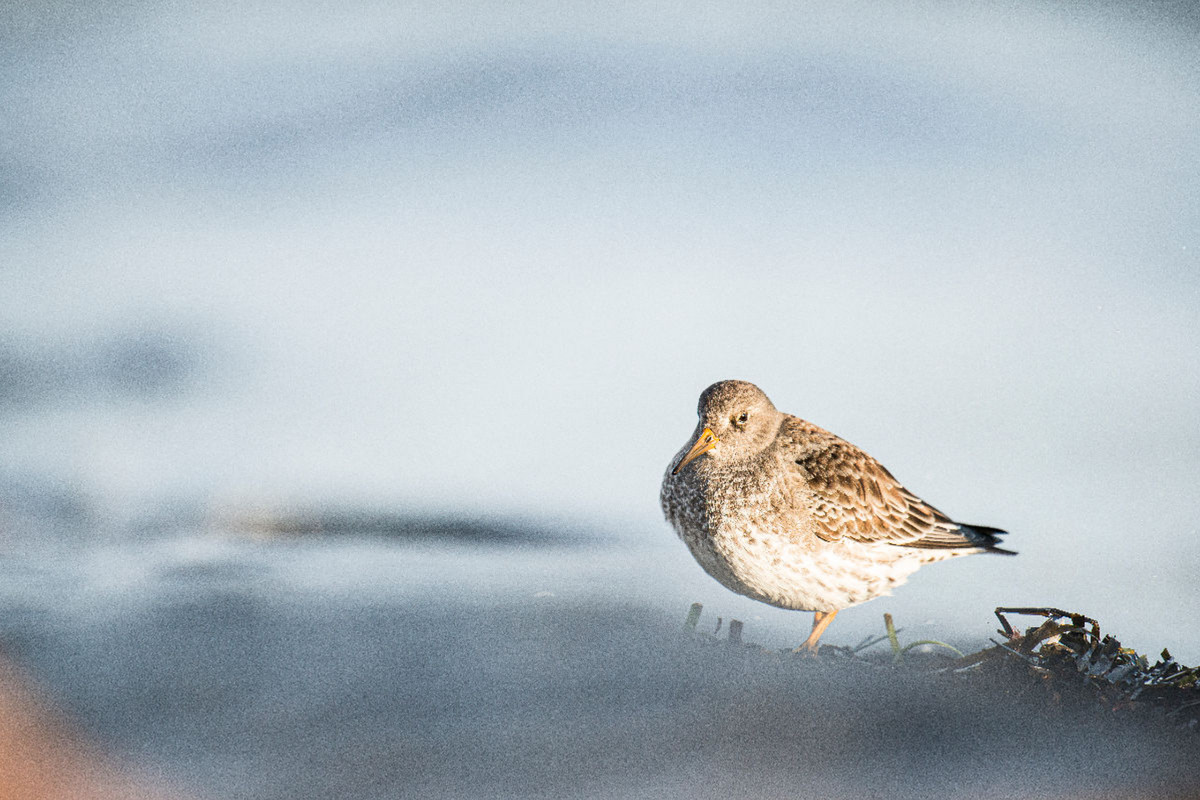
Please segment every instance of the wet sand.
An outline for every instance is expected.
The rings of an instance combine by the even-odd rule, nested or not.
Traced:
[[[350,539],[323,545],[321,561],[363,576],[361,590],[315,580],[302,584],[262,565],[296,557],[294,547],[266,545],[249,558],[167,560],[122,591],[119,563],[93,569],[92,582],[114,581],[111,590],[21,606],[7,599],[0,647],[108,757],[202,797],[243,798],[541,797],[552,798],[899,797],[1187,797],[1200,791],[1200,738],[1160,723],[1089,709],[1047,707],[1043,695],[1019,687],[939,680],[911,670],[849,668],[844,662],[776,657],[683,631],[683,616],[616,592],[533,596],[521,572],[531,553],[521,546],[450,551],[438,557],[483,562],[508,575],[511,593],[471,581],[471,569],[430,575],[430,550],[409,544]],[[559,557],[586,560],[588,551],[566,549]],[[370,567],[389,560],[412,569]]]

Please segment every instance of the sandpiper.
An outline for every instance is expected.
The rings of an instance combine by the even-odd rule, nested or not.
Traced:
[[[811,634],[796,651],[814,655],[822,634],[840,610],[888,593],[924,564],[973,553],[1015,554],[998,546],[1001,529],[958,523],[908,490],[876,460],[852,444],[811,423],[779,411],[757,385],[728,379],[706,388],[699,398],[697,428],[688,442],[670,462],[659,495],[664,514],[704,570],[730,590],[777,607],[815,612]]]

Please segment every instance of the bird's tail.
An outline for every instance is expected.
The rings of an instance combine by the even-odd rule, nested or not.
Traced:
[[[1005,555],[1017,555],[1016,551],[1009,550],[999,546],[1001,536],[1007,535],[1007,531],[993,527],[960,523],[961,532],[972,540],[973,544],[987,552]]]

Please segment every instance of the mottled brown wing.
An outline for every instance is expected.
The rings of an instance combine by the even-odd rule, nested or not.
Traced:
[[[921,548],[945,548],[989,547],[970,526],[962,526],[906,489],[877,461],[853,445],[815,427],[813,432],[820,435],[806,437],[807,447],[798,448],[794,461],[813,500],[809,505],[817,536],[827,541],[847,539]]]

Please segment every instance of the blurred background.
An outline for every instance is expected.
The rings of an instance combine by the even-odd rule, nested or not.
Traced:
[[[657,491],[665,465],[693,430],[698,392],[724,377],[756,381],[779,406],[863,446],[916,492],[958,519],[1006,528],[1018,559],[970,558],[924,570],[894,596],[844,613],[825,640],[846,645],[877,629],[884,610],[918,633],[982,644],[996,605],[1054,605],[1095,616],[1128,645],[1200,661],[1196,482],[1200,477],[1200,18],[1192,4],[701,4],[683,11],[634,3],[568,8],[555,4],[45,2],[7,5],[0,49],[0,563],[8,645],[102,733],[105,678],[61,668],[60,652],[86,650],[81,631],[130,630],[178,597],[254,591],[287,609],[295,592],[333,604],[459,597],[483,607],[529,601],[630,602],[675,625],[692,601],[747,622],[747,637],[777,648],[800,641],[810,619],[739,599],[704,576],[660,516]],[[227,620],[210,619],[203,635],[220,638]],[[301,528],[303,542],[262,535]],[[124,653],[157,646],[145,632]]]

